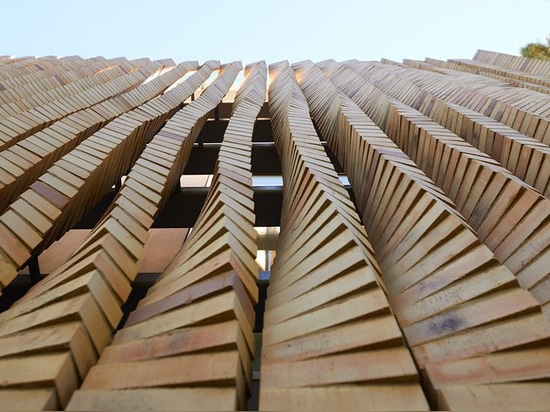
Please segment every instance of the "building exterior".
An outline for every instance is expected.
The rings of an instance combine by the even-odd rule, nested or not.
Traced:
[[[67,57],[0,57],[0,358],[0,410],[456,410],[547,410],[550,403],[550,147],[550,63],[479,50],[472,60],[304,62],[253,63],[187,62]]]

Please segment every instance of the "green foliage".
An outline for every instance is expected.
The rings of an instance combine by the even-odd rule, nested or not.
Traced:
[[[539,43],[530,43],[521,48],[520,52],[523,57],[533,58],[537,59],[546,60],[550,61],[550,36],[545,39],[547,44]]]

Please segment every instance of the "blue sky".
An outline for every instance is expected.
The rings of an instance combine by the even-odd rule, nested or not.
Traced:
[[[129,58],[149,57],[155,59],[170,57],[177,61],[218,59],[224,62],[242,60],[244,64],[263,59],[270,63],[282,60],[293,62],[308,59],[315,61],[331,58],[341,61],[352,58],[363,60],[379,60],[383,57],[395,60],[434,58],[471,58],[478,48],[518,55],[520,46],[533,41],[543,41],[550,33],[550,1],[544,0],[318,0],[270,1],[236,0],[230,1],[146,0],[0,0],[0,55],[54,55],[59,56],[78,55],[84,58],[100,55],[109,58],[123,56]]]

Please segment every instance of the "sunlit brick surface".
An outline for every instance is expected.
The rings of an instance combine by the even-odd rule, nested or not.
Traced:
[[[253,407],[248,398],[258,398],[260,410],[546,410],[550,402],[550,208],[550,63],[479,50],[472,59],[382,61],[264,62],[187,62],[67,57],[0,59],[0,293],[9,298],[24,269],[33,274],[38,257],[111,194],[110,202],[82,242],[76,245],[42,278],[0,314],[0,410],[241,410]],[[194,151],[203,150],[207,126],[221,130],[202,209],[183,245],[121,323],[138,276],[147,239],[172,195],[180,190],[181,177]],[[261,119],[268,119],[274,142],[261,142],[276,150],[283,184],[280,229],[265,299],[261,300],[256,231],[256,193],[252,183],[258,144],[253,137]],[[256,316],[261,316],[263,329],[256,330]]]

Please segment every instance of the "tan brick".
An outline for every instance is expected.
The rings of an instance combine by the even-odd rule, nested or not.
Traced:
[[[229,387],[203,388],[199,387],[187,388],[179,388],[110,390],[106,391],[98,390],[77,390],[66,408],[67,411],[87,411],[136,410],[146,410],[169,411],[173,410],[184,411],[211,410],[237,410],[235,388]]]
[[[0,386],[3,389],[21,388],[27,386],[36,386],[40,385],[55,389],[60,402],[61,407],[65,407],[72,393],[78,386],[78,380],[74,366],[69,352],[49,355],[38,355],[31,358],[13,358],[0,360],[0,373],[3,378]]]
[[[81,388],[83,390],[114,389],[126,389],[196,384],[207,383],[208,386],[221,386],[235,383],[239,367],[239,361],[238,352],[234,351],[217,353],[189,355],[185,356],[175,356],[163,359],[115,364],[111,365],[100,364],[92,368]]]
[[[292,388],[261,388],[259,410],[299,410],[310,411],[322,409],[331,410],[378,410],[383,409],[388,411],[393,410],[397,411],[401,410],[422,411],[431,410],[418,385],[410,384],[389,385],[385,384],[357,385],[359,386],[347,385],[324,387]]]
[[[55,389],[4,389],[0,391],[0,411],[6,411],[55,410],[59,410],[59,404],[57,398]]]

